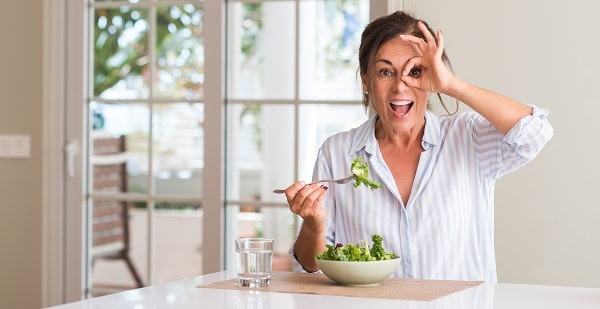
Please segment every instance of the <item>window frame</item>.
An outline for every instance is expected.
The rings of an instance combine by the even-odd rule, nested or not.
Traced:
[[[44,101],[44,150],[49,154],[44,160],[43,194],[44,198],[43,227],[44,234],[42,276],[42,306],[48,306],[85,299],[86,236],[85,187],[84,171],[87,167],[85,120],[87,112],[84,106],[89,79],[87,59],[89,29],[87,28],[89,7],[86,0],[44,0],[44,65],[43,69]],[[204,98],[206,115],[205,130],[220,134],[206,134],[204,142],[205,148],[205,162],[204,179],[212,179],[203,183],[204,220],[203,225],[203,273],[217,272],[224,269],[224,210],[226,206],[224,191],[224,153],[225,52],[225,26],[226,0],[204,1],[205,17],[205,42],[214,42],[205,47],[205,71],[208,78],[205,82],[206,89]],[[371,19],[390,11],[390,7],[403,8],[403,0],[371,1],[370,10]],[[71,161],[65,152],[70,147],[75,150]]]

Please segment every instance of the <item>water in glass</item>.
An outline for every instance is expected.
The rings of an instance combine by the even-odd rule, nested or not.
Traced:
[[[270,285],[272,269],[273,241],[272,239],[238,239],[236,242],[237,266],[238,280],[240,286],[248,287],[252,288],[257,287],[264,287]]]

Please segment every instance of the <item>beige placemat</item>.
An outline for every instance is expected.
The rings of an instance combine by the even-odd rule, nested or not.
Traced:
[[[256,289],[260,291],[328,295],[360,297],[397,299],[423,301],[429,301],[481,284],[481,281],[460,281],[430,280],[410,279],[390,278],[385,280],[378,286],[361,287],[343,286],[337,284],[322,274],[314,274],[290,272],[274,272],[270,286]],[[247,290],[250,288],[238,286],[236,278],[199,286],[199,288],[206,288],[240,290]]]

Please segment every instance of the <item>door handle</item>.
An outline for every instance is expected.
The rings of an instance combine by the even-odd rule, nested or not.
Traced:
[[[64,150],[66,154],[67,164],[68,176],[70,177],[74,177],[75,175],[75,159],[76,157],[79,153],[79,145],[78,140],[74,139],[72,139],[65,145]]]

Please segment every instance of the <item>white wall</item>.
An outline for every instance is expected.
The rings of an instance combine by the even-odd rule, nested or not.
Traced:
[[[447,50],[457,74],[470,82],[502,93],[525,103],[533,103],[550,109],[549,118],[555,130],[554,137],[534,162],[522,169],[501,179],[498,183],[496,197],[496,244],[499,281],[506,282],[600,287],[600,146],[597,142],[600,129],[600,96],[596,91],[600,86],[600,43],[598,39],[600,2],[589,0],[578,0],[555,2],[544,0],[453,0],[449,1],[429,0],[404,0],[404,8],[430,23],[434,28],[443,30]]]

